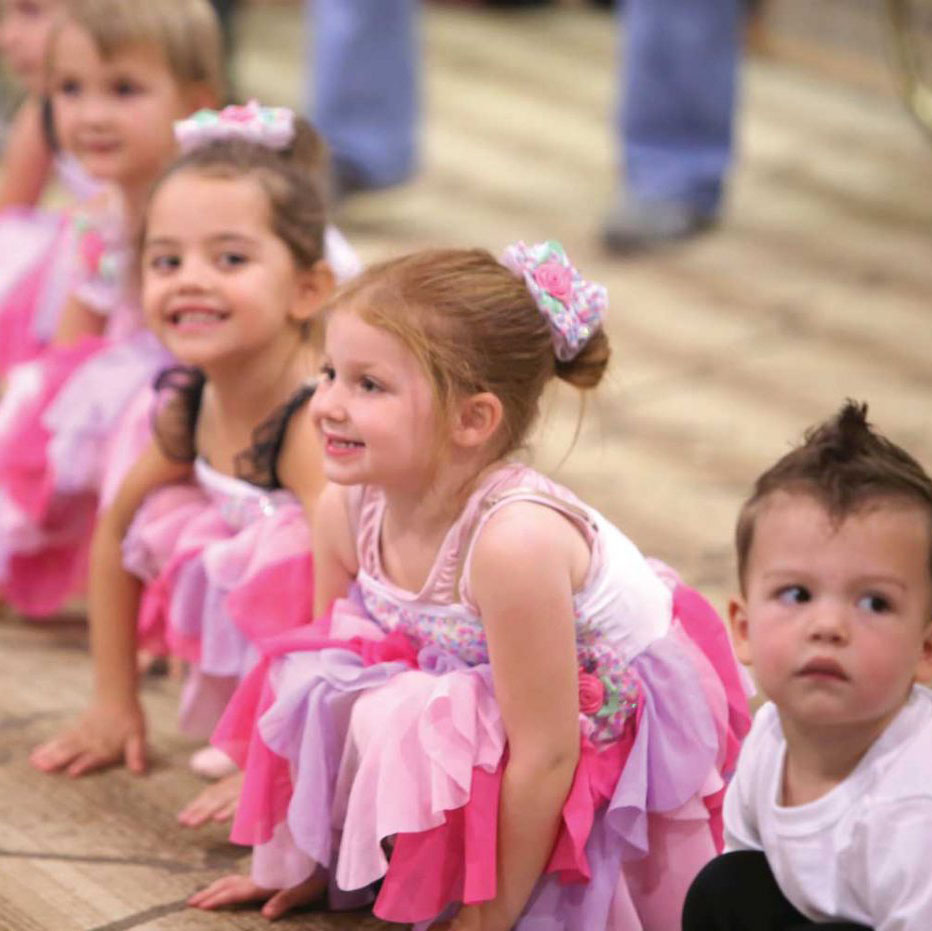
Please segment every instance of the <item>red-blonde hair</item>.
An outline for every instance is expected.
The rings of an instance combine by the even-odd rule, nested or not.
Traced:
[[[547,382],[554,376],[582,390],[597,386],[610,359],[609,339],[600,328],[572,361],[562,362],[555,357],[550,326],[521,279],[500,264],[488,251],[480,249],[429,249],[374,265],[343,287],[334,300],[334,308],[353,310],[367,323],[394,334],[414,354],[432,384],[441,412],[457,397],[482,392],[493,393],[503,405],[502,432],[497,455],[505,455],[521,445],[538,413],[539,399]]]

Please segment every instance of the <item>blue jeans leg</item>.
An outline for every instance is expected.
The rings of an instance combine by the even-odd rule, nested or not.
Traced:
[[[313,59],[313,121],[327,140],[335,160],[363,186],[381,187],[401,182],[414,172],[416,156],[416,125],[418,114],[419,43],[415,0],[306,0],[310,23],[310,53]]]
[[[626,51],[620,75],[625,79],[624,105],[619,110],[618,123],[625,160],[625,187],[628,198],[645,203],[660,201],[685,203],[704,213],[713,214],[718,210],[731,157],[743,4],[740,0],[627,0],[618,13],[625,18]]]

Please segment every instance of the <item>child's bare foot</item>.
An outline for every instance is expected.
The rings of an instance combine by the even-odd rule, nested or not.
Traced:
[[[182,825],[192,828],[199,827],[211,821],[218,822],[230,820],[235,813],[243,783],[243,775],[240,771],[227,776],[203,791],[179,813],[178,820]]]
[[[286,890],[271,890],[257,886],[249,877],[238,875],[223,877],[189,898],[188,906],[210,910],[233,905],[265,901],[260,914],[269,919],[277,919],[293,909],[313,902],[325,894],[328,882],[326,874],[321,872],[314,875],[303,883]]]

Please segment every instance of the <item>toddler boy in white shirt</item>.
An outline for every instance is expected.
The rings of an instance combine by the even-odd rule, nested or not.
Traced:
[[[756,715],[725,800],[726,853],[712,861],[697,877],[684,906],[683,931],[787,931],[811,927],[884,931],[932,931],[932,692],[916,682],[932,677],[932,480],[911,456],[869,427],[864,407],[848,402],[836,417],[808,433],[805,442],[762,475],[741,511],[736,532],[740,592],[728,609],[738,658],[752,666],[761,691],[769,700]]]

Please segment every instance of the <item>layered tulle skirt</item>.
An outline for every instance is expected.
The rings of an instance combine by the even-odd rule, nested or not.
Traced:
[[[160,488],[146,499],[123,541],[124,566],[145,583],[138,629],[140,645],[157,654],[170,654],[183,660],[189,667],[181,708],[181,727],[192,736],[208,737],[241,678],[253,667],[259,656],[255,642],[310,621],[313,602],[313,567],[309,526],[303,509],[291,495],[226,497],[201,483],[210,480],[206,464],[197,463],[202,482],[181,483]],[[214,475],[213,480],[237,481]]]
[[[74,280],[76,240],[70,219],[65,213],[28,208],[10,208],[0,213],[0,253],[3,257],[0,278],[0,378],[14,366],[38,356],[54,334],[59,316]]]
[[[0,404],[0,592],[22,615],[39,617],[55,613],[69,597],[82,593],[85,586],[90,542],[97,510],[99,493],[111,449],[130,403],[170,358],[149,332],[141,331],[126,339],[86,338],[75,346],[46,348],[38,358],[11,369]]]
[[[434,646],[418,646],[398,631],[387,634],[365,616],[355,597],[336,603],[330,618],[264,645],[265,657],[237,691],[213,739],[245,769],[246,780],[231,839],[254,847],[253,879],[263,887],[282,888],[302,882],[319,864],[329,869],[335,889],[360,892],[382,879],[374,911],[386,920],[427,924],[466,903],[478,903],[495,897],[497,808],[508,745],[487,666],[469,667]],[[627,671],[636,696],[619,737],[605,742],[591,717],[581,714],[579,761],[550,859],[517,926],[523,929],[678,929],[683,896],[696,872],[721,848],[721,799],[749,718],[745,692],[722,621],[696,593],[677,584],[671,630],[632,660]]]

